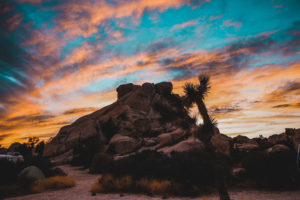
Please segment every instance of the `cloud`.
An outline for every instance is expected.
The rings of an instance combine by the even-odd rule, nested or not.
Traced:
[[[224,115],[229,113],[238,112],[236,111],[241,111],[241,108],[237,105],[228,105],[230,106],[225,106],[221,107],[217,106],[218,107],[212,107],[210,108],[210,112],[214,115]]]
[[[1,135],[0,136],[0,141],[2,141],[6,138],[10,137],[12,134],[3,134]]]
[[[274,108],[284,108],[292,106],[289,104],[279,104],[281,105],[276,105],[272,107]]]
[[[296,81],[290,81],[285,83],[270,93],[265,97],[265,101],[270,102],[276,102],[281,101],[281,102],[285,101],[289,101],[297,98],[300,94],[300,82]]]
[[[239,28],[243,25],[242,24],[241,22],[234,22],[231,20],[224,20],[223,23],[224,26],[232,26],[238,28]]]
[[[185,22],[181,24],[177,24],[172,27],[171,31],[177,29],[183,29],[187,27],[193,26],[198,24],[198,21],[196,20],[191,20],[186,22]]]
[[[64,115],[77,114],[81,113],[81,114],[83,113],[92,112],[100,108],[90,107],[86,107],[88,108],[75,108],[67,110],[63,112]]]
[[[38,115],[25,115],[12,118],[8,119],[7,121],[11,122],[16,121],[32,121],[43,122],[55,117],[54,115],[42,115],[36,114]]]

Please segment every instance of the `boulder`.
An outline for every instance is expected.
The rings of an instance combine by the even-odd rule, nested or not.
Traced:
[[[266,150],[266,153],[271,154],[281,153],[285,153],[290,151],[290,148],[285,145],[279,144],[277,144],[271,147]]]
[[[214,147],[216,152],[224,154],[228,156],[230,156],[231,152],[232,144],[232,139],[229,137],[223,134],[214,134],[212,138],[211,137],[211,142]]]
[[[159,94],[170,94],[172,92],[173,88],[173,87],[172,83],[168,82],[159,82],[161,83],[157,83],[155,86],[156,89]]]
[[[130,83],[129,84],[125,84],[121,85],[116,89],[118,94],[118,99],[119,99],[130,92],[137,88],[134,84]]]
[[[181,129],[181,128],[177,128],[179,129],[173,130],[174,131],[168,133],[164,133],[160,135],[157,137],[158,143],[158,147],[161,147],[173,144],[174,143],[184,137],[185,137],[186,133],[186,132]]]
[[[203,142],[202,143],[199,139],[193,138],[192,137],[188,139],[180,142],[172,146],[165,147],[158,150],[158,151],[163,153],[167,155],[171,155],[172,152],[181,152],[196,151],[194,150],[200,151],[204,150],[205,146]]]
[[[28,187],[37,180],[44,179],[45,179],[45,175],[44,174],[40,169],[35,166],[31,166],[24,168],[18,175],[18,182],[23,186]]]
[[[250,143],[246,143],[242,144],[234,144],[234,149],[240,152],[251,152],[255,151],[259,149],[259,145],[258,144]]]
[[[109,149],[118,154],[127,154],[132,152],[136,150],[141,144],[141,142],[139,142],[135,139],[128,136],[124,136],[119,134],[117,134],[113,136],[109,143],[110,146]]]

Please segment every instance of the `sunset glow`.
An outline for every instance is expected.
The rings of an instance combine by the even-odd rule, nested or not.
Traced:
[[[230,136],[241,134],[251,137],[261,135],[266,136],[283,132],[285,128],[300,128],[300,2],[296,0],[205,0],[62,0],[0,0],[0,144],[6,146],[15,141],[25,141],[27,137],[36,136],[46,140],[56,135],[60,128],[71,123],[78,118],[115,101],[117,96],[115,88],[121,84],[130,83],[141,84],[145,82],[156,83],[163,81],[172,81],[175,93],[183,94],[182,86],[188,81],[196,82],[198,73],[210,74],[212,88],[206,101],[210,114],[217,119],[220,131]]]

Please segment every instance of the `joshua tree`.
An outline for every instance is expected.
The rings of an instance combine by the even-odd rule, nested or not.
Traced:
[[[215,129],[217,124],[216,121],[209,116],[204,100],[210,88],[209,81],[209,76],[205,75],[199,75],[198,78],[200,84],[195,85],[191,83],[186,83],[184,87],[185,96],[184,98],[187,108],[191,107],[195,102],[199,112],[203,119],[203,124],[199,130],[200,134],[199,136],[205,144],[208,151],[211,155],[213,168],[214,170],[215,181],[219,192],[220,200],[230,200],[230,198],[225,185],[224,180],[224,174],[222,170],[222,166],[218,164],[216,155],[214,149],[213,145],[211,143],[211,138],[214,134]]]

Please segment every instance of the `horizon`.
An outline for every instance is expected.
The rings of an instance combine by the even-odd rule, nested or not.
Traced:
[[[70,124],[80,117],[95,111],[117,100],[116,86],[127,83],[141,84],[145,82],[156,83],[166,81],[173,82],[173,92],[182,95],[185,82],[197,82],[197,74],[204,73],[211,77],[211,90],[205,101],[211,115],[217,119],[220,132],[229,136],[244,135],[249,137],[268,136],[284,132],[285,128],[300,128],[300,2],[296,0],[283,1],[277,0],[256,1],[220,0],[157,0],[152,1],[144,0],[119,1],[113,0],[61,1],[53,0],[13,0],[0,2],[0,144],[6,146],[14,142],[24,142],[29,137],[35,136],[45,140],[56,135],[61,127]]]

